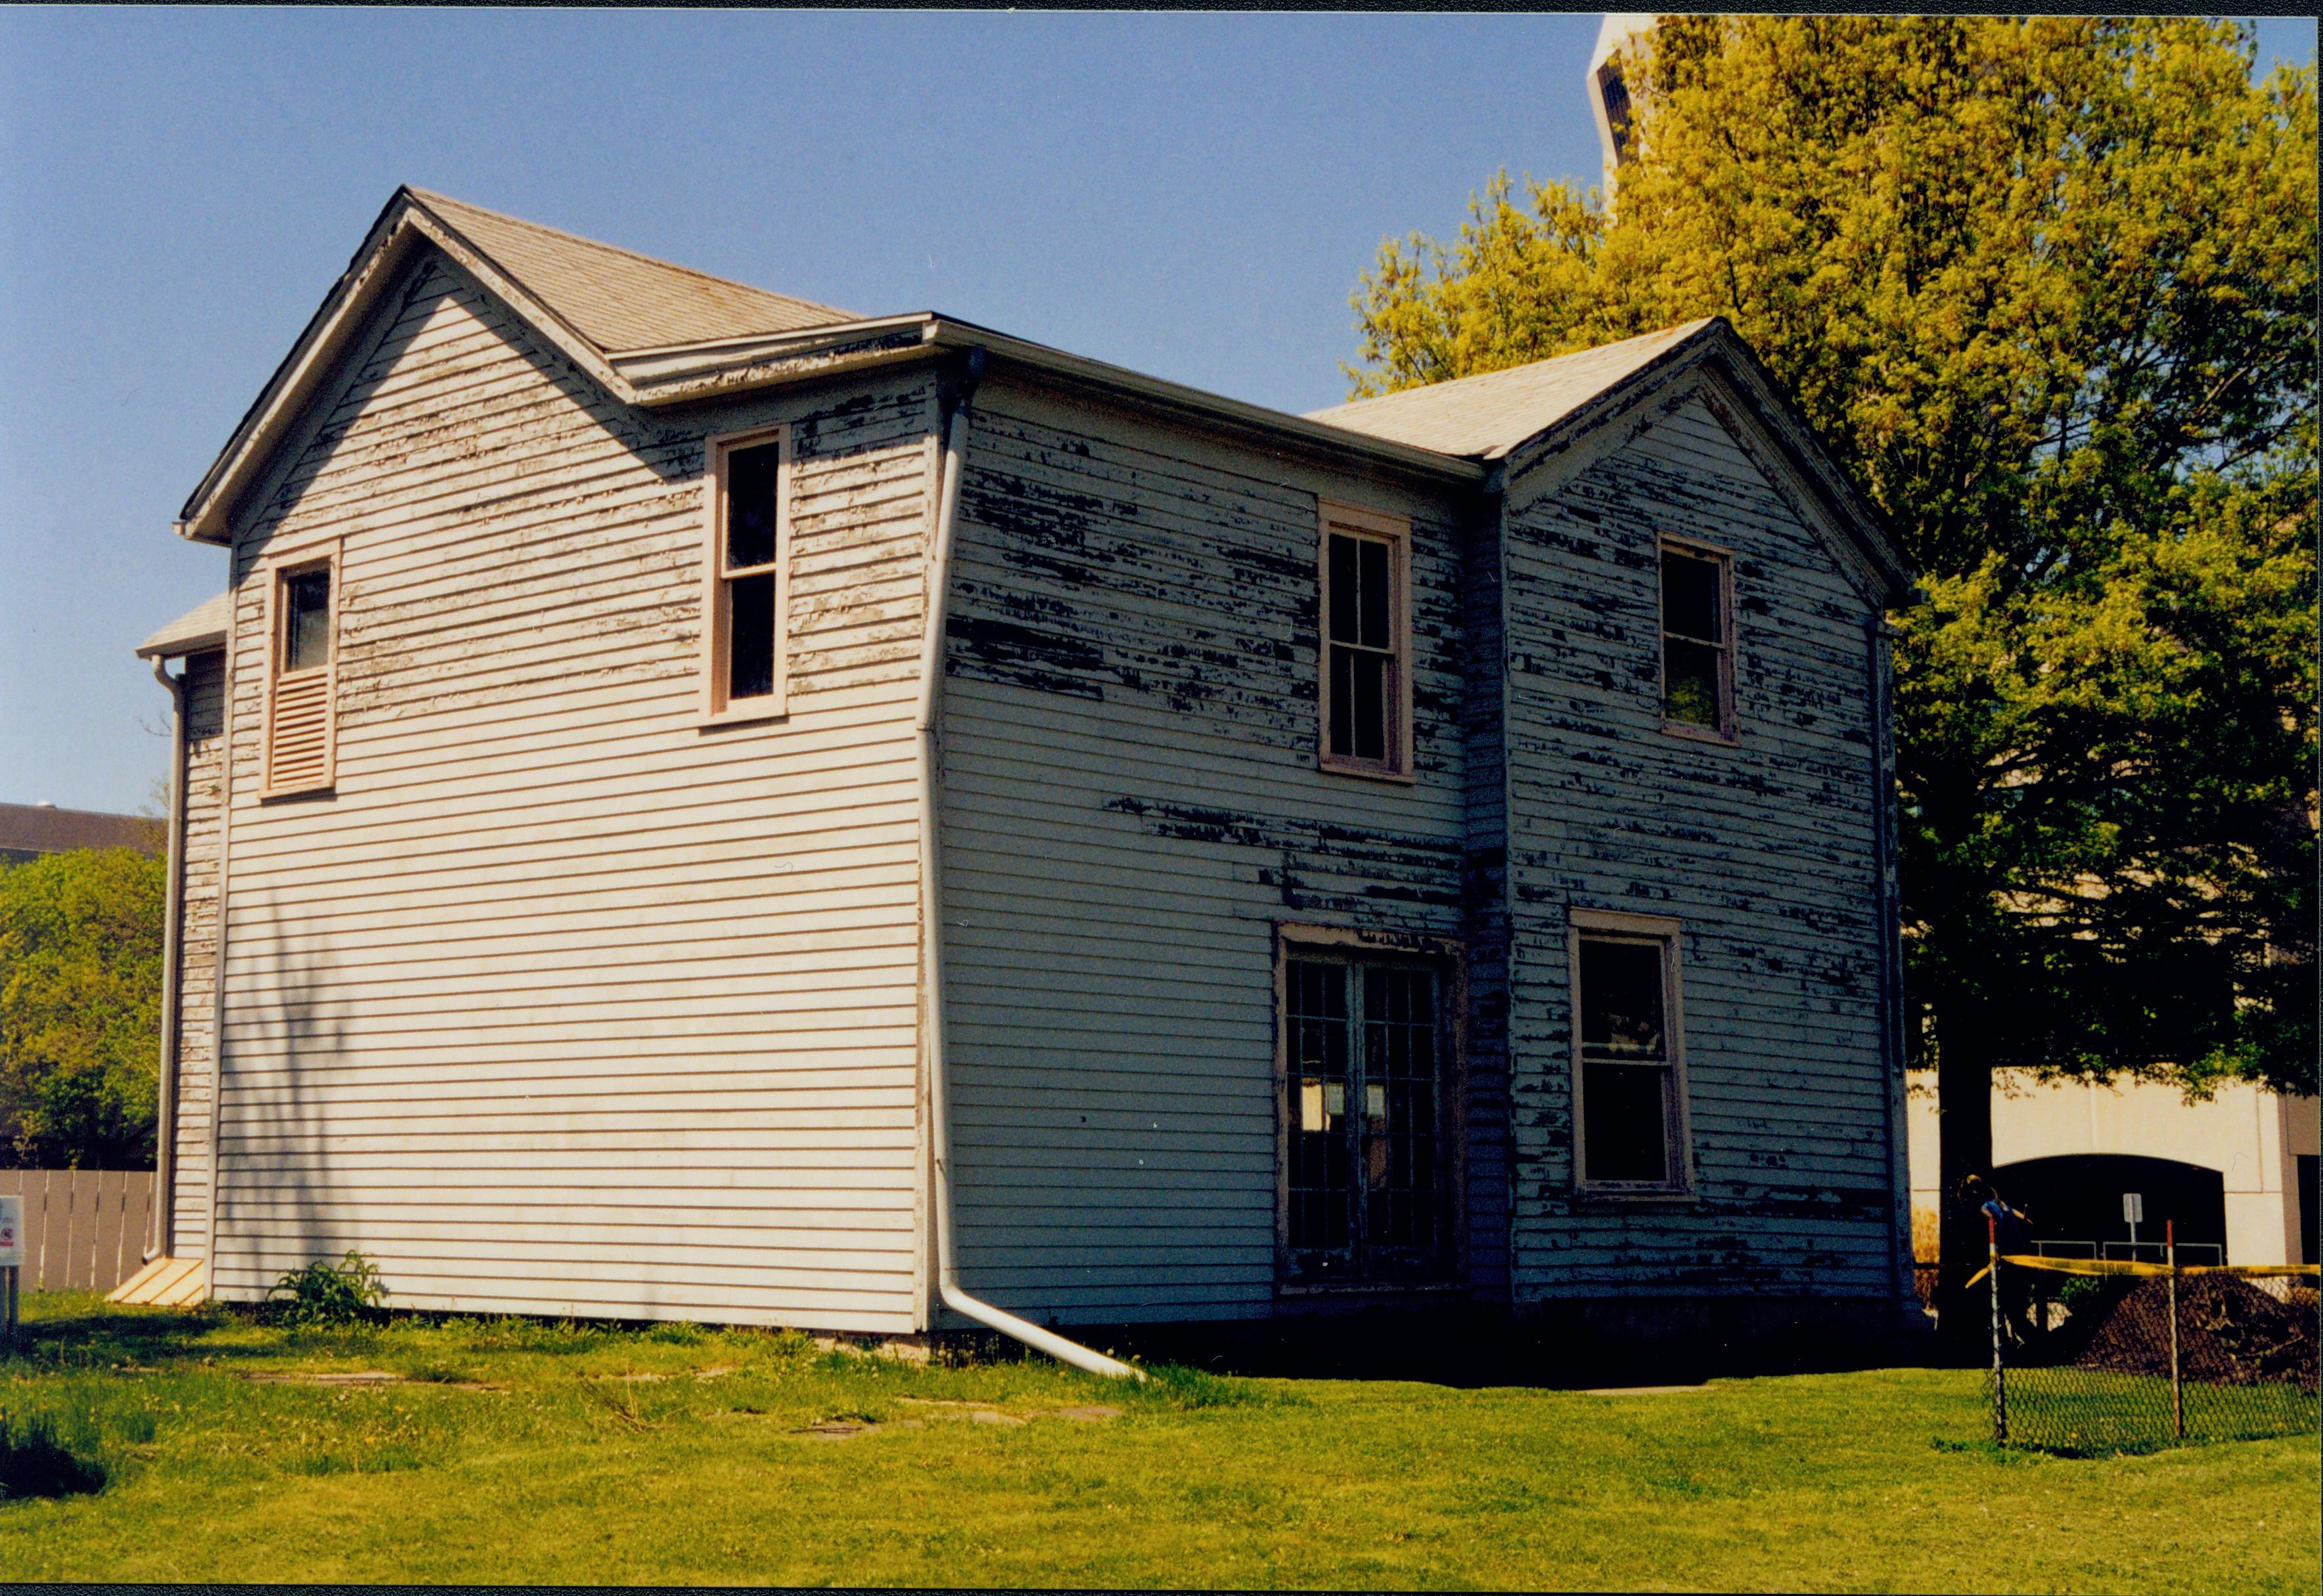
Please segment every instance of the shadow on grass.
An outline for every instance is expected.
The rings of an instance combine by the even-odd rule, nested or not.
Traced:
[[[60,1437],[53,1417],[42,1412],[19,1417],[0,1413],[0,1500],[58,1497],[102,1491],[110,1475],[93,1442],[74,1445]]]

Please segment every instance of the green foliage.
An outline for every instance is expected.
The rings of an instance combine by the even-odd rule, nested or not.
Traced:
[[[0,868],[0,1135],[7,1138],[6,1154],[27,1167],[151,1168],[154,1158],[162,942],[167,877],[164,861],[126,849],[72,850]]]
[[[1611,211],[1586,193],[1494,179],[1450,246],[1418,238],[1385,245],[1359,297],[1364,394],[1493,370],[1715,314],[1729,317],[1785,383],[1922,571],[1925,601],[1895,617],[1908,992],[1931,1023],[1913,1034],[1947,1069],[2017,1064],[2052,1072],[2156,1075],[2199,1093],[2228,1078],[2315,1091],[2316,512],[2316,95],[2311,67],[2251,84],[2248,30],[2193,19],[1665,16],[1641,60],[1630,61],[1636,150]]]
[[[281,1275],[264,1300],[268,1316],[279,1324],[315,1327],[338,1327],[373,1320],[389,1296],[376,1266],[358,1251],[349,1249],[336,1266],[320,1259]]]
[[[55,1420],[44,1411],[16,1416],[0,1410],[0,1500],[93,1493],[105,1489],[108,1470],[87,1437],[61,1438]]]

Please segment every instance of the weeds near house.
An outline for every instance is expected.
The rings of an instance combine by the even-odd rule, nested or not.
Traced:
[[[275,1323],[301,1327],[341,1326],[366,1322],[375,1317],[390,1296],[376,1266],[358,1251],[350,1249],[337,1266],[318,1259],[299,1269],[285,1272],[269,1292],[264,1305]]]

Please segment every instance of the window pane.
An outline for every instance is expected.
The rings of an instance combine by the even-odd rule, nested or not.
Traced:
[[[1375,1252],[1401,1252],[1405,1269],[1434,1262],[1437,1255],[1438,1095],[1433,974],[1424,969],[1373,967],[1364,969],[1364,1092],[1366,1112],[1363,1160],[1366,1201],[1366,1246]]]
[[[1665,548],[1662,553],[1663,624],[1665,631],[1713,643],[1723,641],[1719,563]]]
[[[1354,655],[1353,650],[1334,645],[1330,648],[1331,695],[1329,748],[1334,756],[1353,757],[1354,749]]]
[[[1360,568],[1359,592],[1361,624],[1360,644],[1367,647],[1387,649],[1392,647],[1390,627],[1390,546],[1375,539],[1360,540]]]
[[[286,612],[282,670],[294,671],[322,665],[328,662],[330,574],[326,569],[293,574],[284,579],[282,591]]]
[[[1353,756],[1360,759],[1383,761],[1388,757],[1386,674],[1389,664],[1386,656],[1349,653],[1352,673]]]
[[[1668,1178],[1667,1139],[1665,1124],[1667,1068],[1660,1065],[1630,1065],[1593,1061],[1584,1063],[1583,1112],[1587,1179],[1666,1183]]]
[[[1329,537],[1329,606],[1331,613],[1330,642],[1354,643],[1359,638],[1358,623],[1359,599],[1357,539],[1336,534]]]
[[[779,444],[769,444],[730,452],[727,455],[727,570],[737,571],[775,563],[777,554]]]
[[[1662,943],[1583,938],[1581,944],[1582,1041],[1586,1050],[1660,1060],[1666,1057],[1664,1035]]]
[[[1718,678],[1722,651],[1709,645],[1669,638],[1664,644],[1665,715],[1668,720],[1715,729],[1720,725],[1720,697]]]
[[[1347,1111],[1350,1067],[1347,968],[1337,964],[1297,959],[1286,965],[1286,1022],[1294,1102],[1288,1146],[1289,1245],[1308,1253],[1336,1254],[1341,1273],[1352,1254],[1349,1179],[1353,1122]],[[1332,1261],[1318,1257],[1308,1264],[1329,1271]]]
[[[772,573],[736,580],[729,583],[730,609],[729,620],[730,669],[728,697],[736,700],[769,694],[774,691],[775,578]]]

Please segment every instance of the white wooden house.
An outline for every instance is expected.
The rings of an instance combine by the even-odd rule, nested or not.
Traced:
[[[1779,1307],[1886,1326],[1911,1299],[1882,611],[1909,583],[1894,551],[1744,343],[1721,321],[1301,417],[1232,401],[932,314],[856,317],[401,189],[187,505],[179,532],[228,552],[228,592],[141,647],[185,664],[163,1228],[147,1291],[253,1300],[287,1268],[359,1247],[405,1307],[706,1320],[902,1335],[1007,1312],[1053,1325],[1232,1318],[1446,1299],[1645,1325]]]

